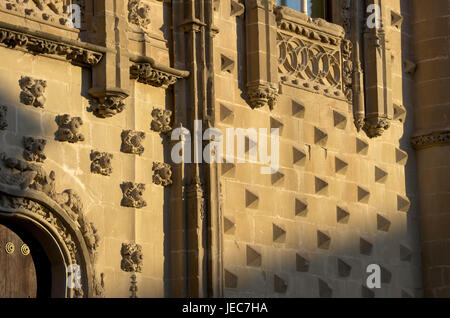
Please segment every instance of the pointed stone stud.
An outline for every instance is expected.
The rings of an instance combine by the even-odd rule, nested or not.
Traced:
[[[298,165],[304,166],[305,165],[306,157],[307,157],[306,152],[295,147],[293,147],[293,164]]]
[[[338,206],[336,210],[337,214],[337,222],[341,224],[348,224],[350,216],[350,214],[347,210],[343,208]]]
[[[304,200],[303,200],[296,198],[295,201],[295,214],[296,216],[305,217],[307,216],[308,208],[307,202]]]
[[[262,258],[260,253],[254,248],[251,247],[247,245],[246,256],[247,254],[247,265],[249,266],[256,267],[260,267]]]
[[[335,172],[341,174],[346,174],[348,166],[348,163],[341,159],[337,157],[335,157]]]
[[[310,261],[306,258],[298,254],[296,254],[296,270],[299,272],[307,272],[309,271]]]
[[[305,106],[302,104],[298,102],[294,101],[292,101],[292,115],[297,118],[301,118],[300,119],[304,118],[305,114]]]
[[[314,138],[315,144],[325,147],[327,143],[328,138],[328,134],[323,130],[317,127],[315,127],[314,130]]]
[[[410,207],[411,204],[409,199],[405,196],[399,195],[397,195],[397,207],[398,211],[405,212],[405,213],[409,211]]]
[[[391,223],[388,219],[383,216],[379,214],[377,214],[377,229],[380,231],[388,232],[390,228],[391,224]]]
[[[235,233],[235,229],[236,229],[234,217],[230,216],[226,216],[228,217],[224,217],[224,232],[225,234],[234,235]]]
[[[388,175],[388,173],[384,170],[376,166],[375,167],[375,181],[378,183],[385,183],[387,179]]]
[[[225,269],[224,272],[225,289],[226,288],[233,288],[233,289],[238,287],[238,278],[236,275],[229,271]]]
[[[273,241],[277,243],[284,243],[286,240],[286,232],[284,228],[281,225],[273,224]]]
[[[233,125],[234,123],[234,117],[235,117],[234,113],[231,108],[228,107],[222,104],[220,104],[220,118],[221,122],[222,122],[229,125]]]
[[[221,54],[221,71],[224,72],[233,73],[234,67],[235,67],[235,63],[234,60],[227,56],[223,54]]]
[[[329,235],[329,234],[324,231],[317,230],[317,236],[318,248],[323,249],[330,249],[331,239]]]
[[[324,180],[320,178],[316,177],[315,178],[315,190],[316,194],[323,193],[325,193],[328,187],[328,183]]]
[[[351,274],[352,267],[347,263],[341,259],[339,258],[337,259],[338,271],[338,275],[341,277],[349,277]]]
[[[274,277],[274,291],[277,293],[285,294],[287,291],[288,285],[286,281],[279,276],[275,274]]]
[[[246,190],[245,193],[246,207],[250,209],[256,209],[258,208],[259,198],[257,195],[252,192],[248,190]]]
[[[333,111],[334,126],[337,128],[341,129],[345,129],[346,127],[347,121],[347,117],[343,114],[339,112],[335,111]]]

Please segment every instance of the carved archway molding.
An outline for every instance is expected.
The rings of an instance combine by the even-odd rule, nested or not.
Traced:
[[[99,237],[94,226],[83,213],[80,198],[71,190],[66,190],[62,193],[57,193],[53,190],[55,175],[53,171],[48,174],[39,166],[16,159],[2,157],[7,169],[0,167],[0,220],[6,218],[23,228],[37,239],[45,251],[51,263],[52,279],[51,296],[73,298],[103,296],[103,286],[99,283],[95,270],[96,255],[99,242]],[[67,267],[72,264],[80,267],[81,285],[68,283]]]

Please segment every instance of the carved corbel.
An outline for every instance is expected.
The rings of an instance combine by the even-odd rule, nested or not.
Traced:
[[[277,27],[274,10],[276,4],[276,0],[245,0],[246,15],[245,19],[247,42],[247,82],[246,86],[248,101],[252,108],[260,108],[268,105],[271,110],[277,102],[279,84],[278,75]]]
[[[92,98],[92,102],[91,107],[94,114],[98,117],[102,118],[106,118],[111,117],[123,111],[125,107],[125,103],[124,100],[130,95],[124,90],[119,88],[103,89],[91,88],[88,92]]]
[[[388,13],[390,19],[390,13],[381,4],[381,0],[366,0],[366,6],[374,4],[381,9],[381,25],[378,27],[371,27],[366,23],[364,34],[365,58],[365,81],[366,107],[365,128],[369,137],[379,137],[390,127],[390,123],[393,118],[392,83],[391,62],[391,49],[385,26]]]

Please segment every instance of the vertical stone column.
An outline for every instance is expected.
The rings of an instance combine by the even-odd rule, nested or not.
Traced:
[[[450,148],[450,45],[449,36],[450,14],[450,2],[446,0],[425,1],[415,0],[413,4],[414,20],[414,41],[415,61],[417,65],[417,71],[414,75],[415,93],[415,134],[412,139],[412,143],[417,152],[417,161],[419,193],[421,216],[422,259],[425,297],[450,297]],[[413,75],[415,67],[414,63],[406,62],[405,71]]]
[[[94,87],[89,90],[89,93],[96,103],[96,105],[93,110],[95,114],[100,117],[110,117],[122,111],[124,107],[123,100],[129,96],[129,71],[128,40],[126,32],[128,26],[126,5],[120,0],[100,0],[94,2],[94,13],[93,22],[96,27],[96,35],[95,40],[97,44],[105,46],[108,50],[100,64],[94,68],[92,78]]]
[[[375,5],[381,8],[381,25],[378,27],[373,27],[366,24],[364,34],[365,60],[365,78],[366,112],[365,125],[367,133],[370,137],[378,137],[382,135],[384,131],[390,127],[390,122],[393,117],[392,88],[391,63],[391,50],[386,27],[390,18],[390,10],[387,9],[386,2],[379,0],[365,0],[366,7]]]
[[[278,55],[276,39],[277,35],[277,28],[275,16],[273,9],[276,4],[276,0],[246,0],[246,16],[247,58],[247,94],[249,103],[252,108],[260,108],[269,105],[270,109],[274,108],[278,94]]]

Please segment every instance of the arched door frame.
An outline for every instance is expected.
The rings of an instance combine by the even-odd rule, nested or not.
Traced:
[[[95,275],[92,263],[95,251],[88,248],[79,224],[74,222],[65,209],[44,193],[30,189],[22,189],[18,187],[0,183],[0,221],[5,218],[22,228],[33,236],[41,245],[50,260],[52,276],[51,297],[61,298],[86,297],[93,297]],[[69,288],[67,281],[67,267],[70,263],[80,266],[81,282],[81,289]]]

